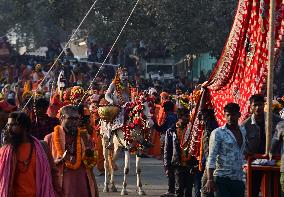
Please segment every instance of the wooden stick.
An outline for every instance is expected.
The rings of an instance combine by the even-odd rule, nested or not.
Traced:
[[[272,110],[273,90],[273,83],[274,63],[274,45],[275,35],[274,31],[275,15],[275,0],[270,0],[270,4],[269,31],[268,37],[269,45],[269,52],[268,67],[267,86],[267,115],[265,127],[266,133],[266,154],[268,154],[270,149],[271,134],[272,128]]]

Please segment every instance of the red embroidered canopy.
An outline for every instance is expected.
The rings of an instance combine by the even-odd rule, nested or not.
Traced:
[[[269,15],[269,8],[270,0],[239,0],[238,7],[232,28],[220,58],[208,82],[205,86],[202,98],[200,100],[198,109],[194,121],[189,145],[191,154],[199,158],[200,148],[200,142],[202,131],[198,118],[201,108],[210,107],[214,109],[217,120],[220,126],[224,124],[223,107],[230,102],[234,102],[240,104],[242,116],[240,120],[244,120],[248,113],[249,105],[249,97],[254,94],[259,93],[265,86],[267,75],[268,49]],[[275,46],[275,63],[278,61],[280,52],[281,44],[283,40],[284,26],[284,5],[281,0],[276,0]]]

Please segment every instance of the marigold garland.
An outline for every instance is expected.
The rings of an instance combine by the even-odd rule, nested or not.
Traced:
[[[201,90],[194,90],[192,94],[192,98],[193,102],[195,102],[196,103],[201,95]]]
[[[126,102],[123,97],[122,94],[122,90],[127,91],[128,91],[129,94],[130,92],[129,87],[129,83],[128,86],[128,90],[127,87],[124,87],[119,77],[116,77],[114,81],[115,86],[117,94],[120,100],[120,103],[123,104]]]
[[[82,99],[81,98],[83,97],[84,93],[84,89],[82,87],[78,86],[73,86],[75,87],[72,87],[70,94],[70,99],[73,104],[76,100]]]
[[[66,167],[69,169],[75,170],[79,168],[81,166],[82,158],[81,140],[80,132],[78,131],[76,143],[76,162],[74,164],[69,161],[66,161],[64,162]],[[59,125],[54,128],[54,142],[56,150],[59,155],[59,157],[63,157],[64,152],[63,152],[61,143],[60,142],[60,133],[61,125],[60,127]]]
[[[83,164],[84,162],[85,167],[91,169],[95,167],[97,163],[97,154],[93,154],[95,155],[93,157],[89,157],[85,156],[82,158]]]

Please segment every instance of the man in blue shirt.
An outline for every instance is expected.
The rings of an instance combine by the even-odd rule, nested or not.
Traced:
[[[245,143],[246,135],[246,131],[243,127],[239,126],[238,121],[241,115],[239,105],[235,103],[228,103],[224,108],[224,113],[226,121],[225,125],[216,129],[212,132],[210,136],[209,147],[209,154],[206,167],[207,171],[207,177],[208,179],[205,188],[208,192],[215,192],[215,197],[244,197],[245,193],[245,186],[242,180],[243,176],[243,168]]]

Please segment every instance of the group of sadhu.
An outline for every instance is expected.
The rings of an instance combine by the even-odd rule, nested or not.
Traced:
[[[50,100],[46,100],[46,92],[33,92],[27,81],[22,91],[21,101],[22,105],[17,108],[14,104],[6,100],[5,93],[10,94],[8,85],[1,96],[3,96],[0,102],[1,124],[1,133],[0,170],[1,196],[98,196],[99,194],[93,170],[95,166],[102,174],[104,171],[104,162],[101,129],[102,121],[98,112],[99,106],[118,106],[119,112],[116,119],[128,109],[135,100],[141,100],[146,94],[153,104],[146,115],[154,119],[155,124],[161,126],[166,119],[164,110],[162,106],[166,102],[170,103],[170,95],[164,92],[160,94],[161,102],[157,102],[158,94],[156,90],[152,88],[149,92],[145,93],[139,92],[129,86],[127,72],[125,68],[121,67],[117,71],[115,78],[106,91],[102,93],[96,86],[86,92],[81,86],[75,86],[68,88],[58,86],[57,91],[52,93]],[[160,133],[147,130],[148,134],[146,138],[143,134],[142,139],[134,140],[128,139],[126,148],[130,149],[134,152],[137,145],[144,147],[141,153],[152,156],[158,159],[162,158],[161,151],[163,151],[160,140]],[[112,149],[112,145],[114,130],[110,129],[106,134],[108,139],[108,143],[105,148]],[[135,124],[141,124],[140,120],[145,119],[142,113],[140,119],[133,114],[133,119]],[[112,163],[112,166],[117,169],[116,163]],[[182,98],[188,103],[185,97]],[[139,107],[135,110],[139,112]]]
[[[199,163],[207,164],[207,170],[201,169],[197,170],[198,162],[193,156],[188,155],[188,150],[181,148],[180,144],[185,133],[189,128],[193,108],[199,93],[198,90],[190,96],[177,91],[177,95],[173,96],[165,92],[159,93],[152,87],[146,92],[140,92],[135,88],[131,88],[128,82],[128,73],[124,67],[119,67],[114,79],[105,92],[100,91],[96,86],[86,91],[81,86],[75,86],[68,88],[59,83],[56,91],[52,93],[49,101],[39,92],[31,92],[28,84],[23,88],[22,103],[29,102],[21,111],[16,111],[17,107],[11,105],[5,99],[0,102],[1,142],[2,146],[0,150],[0,189],[1,196],[75,196],[99,196],[98,190],[93,169],[95,166],[101,174],[105,171],[105,160],[103,150],[107,149],[111,151],[110,157],[114,157],[113,153],[114,137],[119,138],[116,131],[119,127],[124,133],[122,147],[131,152],[139,151],[139,156],[146,155],[162,160],[168,180],[168,192],[161,196],[192,196],[193,182],[196,196],[217,196],[244,196],[245,187],[242,181],[242,167],[244,154],[264,153],[265,141],[264,126],[264,107],[265,101],[263,95],[253,95],[250,100],[251,106],[251,115],[242,126],[237,125],[240,114],[240,109],[237,103],[229,103],[223,108],[227,123],[219,128],[214,116],[214,109],[203,110],[201,119],[204,123],[204,130],[202,138],[203,158]],[[274,136],[273,148],[282,140],[283,124],[281,117],[275,116],[273,120],[274,130],[277,126]],[[258,196],[263,173],[253,174],[253,196]],[[114,112],[99,110],[106,106],[115,106],[118,110],[112,120],[107,121]],[[138,129],[143,130],[140,134],[140,138],[134,138],[132,130]],[[116,171],[117,167],[113,159],[110,166]],[[196,178],[196,172],[202,175]]]

